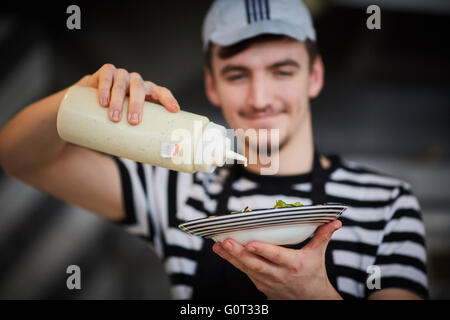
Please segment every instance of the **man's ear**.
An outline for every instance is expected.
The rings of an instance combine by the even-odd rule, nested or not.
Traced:
[[[205,87],[207,97],[210,103],[217,107],[220,107],[220,101],[219,96],[217,90],[215,81],[211,71],[210,72],[209,68],[205,67],[204,69]]]
[[[320,93],[323,87],[324,79],[324,74],[325,72],[323,62],[320,56],[316,57],[314,62],[311,68],[309,79],[309,98],[316,98]]]

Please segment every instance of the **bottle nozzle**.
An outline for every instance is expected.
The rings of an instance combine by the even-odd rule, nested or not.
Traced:
[[[244,161],[244,165],[246,168],[247,164],[247,158],[244,156],[231,150],[226,150],[226,158],[229,159],[239,160]]]

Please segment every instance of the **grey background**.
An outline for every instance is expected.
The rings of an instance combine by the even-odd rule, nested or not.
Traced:
[[[450,203],[449,94],[449,55],[448,39],[450,8],[448,1],[379,1],[382,11],[382,30],[367,31],[365,8],[373,2],[353,0],[319,1],[308,1],[314,14],[319,42],[326,68],[326,81],[324,90],[320,97],[312,102],[314,132],[317,144],[324,153],[338,153],[348,159],[361,162],[373,168],[409,181],[421,202],[427,234],[430,292],[432,298],[450,298],[450,241],[446,238],[450,227],[448,207]],[[210,105],[204,95],[200,33],[202,20],[210,1],[132,1],[113,3],[104,1],[88,2],[61,2],[46,6],[41,3],[24,7],[2,7],[0,18],[0,127],[29,103],[70,85],[107,62],[142,74],[144,78],[170,88],[186,110],[206,115],[213,121],[224,123],[220,110]],[[167,279],[161,263],[143,241],[124,232],[117,226],[90,213],[57,200],[0,172],[0,299],[170,299]],[[66,27],[66,7],[74,3],[80,4],[82,15],[82,30],[69,32]],[[72,264],[80,265],[82,272],[82,290],[69,291],[66,287],[66,267]]]

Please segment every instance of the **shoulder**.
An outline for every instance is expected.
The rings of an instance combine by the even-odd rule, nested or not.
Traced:
[[[329,192],[345,199],[350,199],[349,204],[360,210],[369,209],[372,211],[376,211],[386,219],[391,219],[396,211],[401,210],[415,211],[415,215],[419,215],[420,209],[419,201],[413,193],[410,183],[389,173],[385,173],[378,169],[349,160],[336,157],[337,163],[334,169],[330,175]]]
[[[378,168],[374,168],[370,166],[336,156],[332,156],[335,162],[334,169],[329,178],[334,181],[345,182],[359,186],[376,187],[390,189],[398,189],[411,190],[411,186],[410,183],[400,178],[395,176],[395,174],[384,172]]]

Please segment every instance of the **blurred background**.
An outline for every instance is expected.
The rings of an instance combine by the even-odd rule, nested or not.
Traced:
[[[377,170],[409,181],[422,206],[427,236],[430,291],[431,298],[450,298],[450,241],[446,237],[450,229],[450,128],[449,124],[450,106],[450,47],[448,43],[450,27],[450,0],[393,0],[375,1],[353,0],[313,0],[307,2],[313,13],[321,51],[326,68],[326,83],[321,96],[312,102],[314,133],[319,147],[325,154],[338,153],[350,160],[361,162]],[[143,74],[144,78],[170,88],[185,110],[206,115],[213,121],[224,124],[220,110],[207,102],[204,92],[200,31],[203,17],[211,1],[128,1],[115,4],[110,1],[73,2],[59,1],[46,6],[41,2],[35,4],[2,6],[0,13],[0,127],[30,103],[72,84],[88,73],[93,73],[106,62]],[[100,219],[88,212],[62,202],[8,176],[0,168],[0,299],[170,299],[167,276],[163,273],[163,265],[145,242],[126,233],[116,225]],[[82,272],[82,290],[66,290],[66,267],[73,264],[79,265]],[[81,30],[66,29],[67,6],[77,3],[81,9]],[[381,7],[381,30],[368,30],[366,7],[375,3]]]

